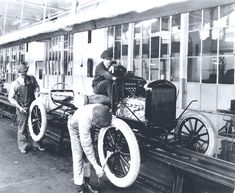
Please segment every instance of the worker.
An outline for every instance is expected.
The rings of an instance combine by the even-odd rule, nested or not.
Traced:
[[[112,51],[108,50],[106,50],[101,54],[102,62],[97,65],[95,70],[95,74],[94,78],[92,82],[93,92],[96,94],[103,94],[108,96],[111,97],[112,91],[112,86],[114,79],[115,81],[117,77],[113,75],[110,71],[110,67],[112,66],[112,60],[113,56]]]
[[[107,126],[111,124],[112,116],[110,108],[104,105],[100,104],[89,104],[79,108],[68,120],[68,128],[70,137],[72,153],[73,161],[73,167],[74,183],[77,187],[77,191],[80,193],[88,192],[91,193],[98,193],[98,190],[94,190],[90,184],[90,163],[93,167],[98,177],[104,176],[104,173],[101,166],[99,166],[95,157],[95,156],[91,134],[95,127],[101,128]]]
[[[28,150],[29,144],[27,132],[27,124],[28,118],[29,108],[31,104],[39,95],[40,88],[34,76],[31,76],[27,75],[28,70],[28,66],[27,63],[21,63],[18,67],[17,71],[18,75],[17,79],[16,80],[12,82],[9,92],[8,99],[10,103],[16,106],[17,122],[18,131],[17,135],[18,147],[21,153],[25,154]],[[33,148],[42,151],[46,150],[42,147],[40,142],[34,142],[33,140]]]

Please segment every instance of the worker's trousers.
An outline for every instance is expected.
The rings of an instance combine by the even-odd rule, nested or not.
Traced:
[[[78,125],[74,125],[70,124],[70,122],[68,119],[68,127],[70,138],[72,152],[73,166],[74,184],[79,185],[81,185],[85,183],[84,181],[84,177],[89,177],[90,175],[90,163],[86,158],[83,152],[79,136]]]
[[[24,113],[20,112],[17,108],[17,119],[18,131],[17,136],[18,146],[20,150],[26,150],[27,146],[28,146],[28,142],[27,127],[28,115]]]

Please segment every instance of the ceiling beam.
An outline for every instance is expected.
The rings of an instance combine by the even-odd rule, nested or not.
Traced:
[[[22,23],[23,17],[24,4],[24,0],[21,0],[21,14],[20,23]]]
[[[131,11],[123,14],[117,15],[110,17],[102,17],[94,20],[90,20],[79,23],[75,23],[71,25],[71,31],[68,31],[65,29],[58,28],[53,31],[40,31],[40,25],[38,30],[38,32],[25,38],[11,41],[4,43],[0,45],[0,49],[8,47],[13,45],[17,45],[19,43],[25,43],[33,41],[38,41],[59,35],[64,35],[64,34],[81,32],[91,30],[102,28],[114,25],[129,23],[133,23],[141,21],[150,19],[163,17],[165,16],[194,11],[211,7],[228,4],[235,3],[235,0],[198,0],[198,2],[196,5],[194,0],[185,1],[178,3],[174,3],[159,7],[154,7],[142,12]],[[64,23],[64,25],[66,24],[68,23]],[[53,25],[53,23],[50,24]]]
[[[43,13],[43,23],[45,23],[46,17],[47,1],[48,0],[44,0]]]
[[[37,6],[40,7],[44,7],[44,3],[40,4],[39,3],[35,3],[28,1],[24,1],[24,4]],[[47,5],[47,8],[52,9],[54,9],[64,11],[69,10],[67,9],[58,7],[52,6]],[[7,1],[16,2],[21,2],[21,0],[9,0]]]
[[[8,0],[6,0],[5,6],[4,19],[3,30],[3,34],[5,34],[6,21],[7,15],[7,14]]]

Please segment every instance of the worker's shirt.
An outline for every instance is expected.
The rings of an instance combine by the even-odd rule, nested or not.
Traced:
[[[34,92],[39,92],[39,86],[36,80],[33,76],[28,76],[28,75],[24,78],[18,77],[12,84],[9,91],[9,97],[14,99],[18,102],[20,106],[29,108],[30,105],[35,98]]]
[[[95,86],[100,82],[106,79],[109,80],[113,80],[111,79],[115,76],[111,75],[113,74],[108,71],[110,70],[106,68],[103,62],[99,63],[101,64],[98,64],[95,70],[95,74],[94,78],[92,82],[92,86]]]
[[[101,104],[90,104],[79,108],[73,115],[69,120],[69,123],[73,128],[76,127],[78,128],[80,139],[81,145],[85,154],[86,154],[87,158],[92,165],[96,164],[96,160],[94,152],[93,143],[92,145],[91,128],[93,127],[92,122],[92,111],[95,106],[99,105]]]

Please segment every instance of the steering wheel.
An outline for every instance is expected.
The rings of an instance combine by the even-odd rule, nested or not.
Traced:
[[[61,82],[59,82],[55,84],[51,87],[49,94],[49,96],[53,103],[58,106],[64,105],[65,106],[71,106],[74,98],[74,92],[67,83]]]

